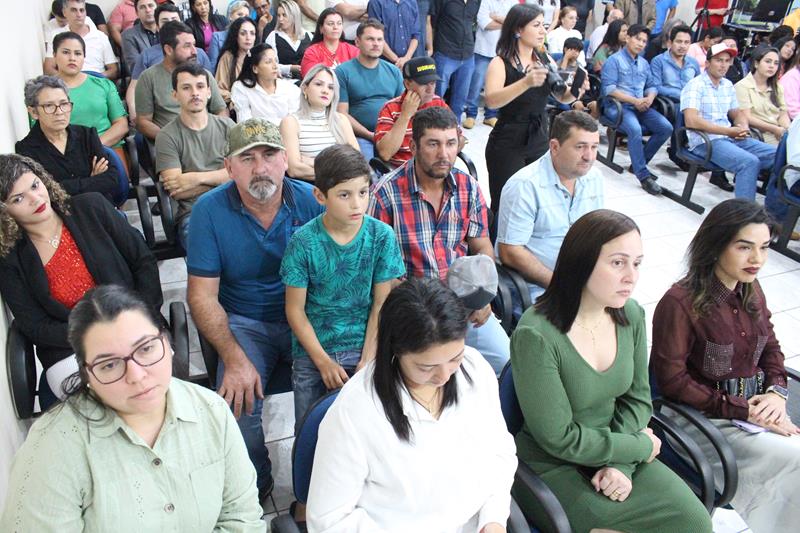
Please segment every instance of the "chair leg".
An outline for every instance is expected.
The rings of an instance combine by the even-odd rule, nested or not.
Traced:
[[[680,195],[666,188],[662,188],[662,194],[668,198],[701,215],[706,209],[691,200],[692,193],[694,188],[699,170],[698,165],[691,165],[688,173],[686,179],[682,194]]]
[[[613,162],[614,158],[618,134],[617,130],[613,128],[609,128],[607,155],[598,154],[597,159],[616,172],[620,174],[623,172],[623,167]]]
[[[790,205],[787,213],[782,223],[781,232],[777,240],[771,243],[771,248],[784,255],[800,263],[800,253],[790,249],[788,245],[790,241],[792,232],[800,216],[800,207],[794,205]]]

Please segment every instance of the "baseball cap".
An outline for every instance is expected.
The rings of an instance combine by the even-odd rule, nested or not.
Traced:
[[[711,60],[710,59],[721,53],[728,52],[732,58],[737,57],[738,53],[736,49],[728,47],[723,41],[712,46],[707,54],[707,59]]]
[[[227,148],[227,157],[231,157],[239,154],[253,147],[263,145],[283,150],[284,147],[278,126],[267,120],[262,118],[252,118],[235,125],[229,130]]]
[[[437,75],[436,65],[433,59],[426,56],[411,59],[403,65],[403,78],[422,84],[426,84],[435,81],[439,81],[442,79]]]
[[[491,302],[497,294],[498,276],[494,261],[488,256],[484,255],[462,256],[454,261],[447,272],[447,286],[454,291],[466,308],[473,310],[481,309]]]

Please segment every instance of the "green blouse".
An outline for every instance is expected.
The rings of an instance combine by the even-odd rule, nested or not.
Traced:
[[[213,392],[198,386],[173,379],[168,390],[166,418],[154,446],[150,447],[113,412],[102,423],[90,422],[65,404],[44,414],[32,427],[27,439],[16,455],[12,465],[7,499],[0,523],[0,531],[7,532],[150,532],[217,531],[263,533],[265,529],[256,487],[256,473],[249,459],[239,428],[224,400]],[[98,407],[83,399],[79,408],[93,419],[101,416]]]
[[[86,80],[79,86],[69,90],[69,96],[74,105],[69,123],[90,127],[95,127],[100,136],[110,128],[113,121],[121,117],[128,116],[113,82],[105,78],[88,75]],[[114,146],[121,146],[121,141]]]
[[[638,464],[647,460],[652,450],[651,440],[640,431],[646,427],[652,413],[648,373],[645,315],[641,306],[632,299],[623,307],[630,325],[617,327],[617,354],[612,366],[603,372],[596,371],[578,353],[567,336],[531,307],[525,312],[511,339],[511,359],[515,386],[525,423],[516,438],[519,458],[542,475],[565,464],[575,464],[598,468],[608,466],[616,468],[631,478]]]

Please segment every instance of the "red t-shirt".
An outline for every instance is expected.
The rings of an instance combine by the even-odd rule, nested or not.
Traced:
[[[711,10],[722,9],[727,9],[729,5],[729,0],[708,0],[707,5],[707,9]],[[712,14],[708,16],[711,27],[721,27],[725,17],[724,15],[716,15]],[[694,9],[697,10],[702,9],[706,4],[706,0],[698,0]],[[707,26],[703,20],[703,26],[704,30]]]
[[[343,63],[358,56],[359,52],[358,48],[341,40],[334,54],[332,54],[326,47],[323,41],[310,45],[306,50],[301,61],[301,76],[305,77],[309,70],[319,63],[335,69],[338,65]]]

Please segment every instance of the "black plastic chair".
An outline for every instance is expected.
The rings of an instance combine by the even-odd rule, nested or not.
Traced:
[[[12,321],[8,330],[6,346],[6,367],[13,404],[17,418],[24,420],[39,416],[40,412],[35,411],[35,400],[38,395],[38,386],[34,345],[20,329],[16,322]],[[184,308],[182,302],[172,302],[170,306],[170,329],[173,352],[173,376],[183,380],[190,380],[188,336],[188,330]]]
[[[187,254],[177,240],[177,226],[174,219],[173,210],[173,201],[160,182],[156,182],[152,189],[155,193],[156,199],[155,205],[159,207],[158,211],[160,215],[163,230],[165,235],[164,239],[157,239],[154,226],[153,209],[149,199],[150,195],[147,187],[140,185],[135,188],[136,200],[145,241],[151,251],[159,261],[174,258],[183,257]]]
[[[787,171],[791,171],[800,172],[800,167],[791,165],[784,165],[778,174],[777,179],[778,200],[785,203],[787,208],[786,214],[780,222],[780,232],[777,239],[770,244],[771,248],[785,256],[794,260],[800,263],[800,253],[788,247],[791,240],[791,235],[800,217],[800,197],[791,193],[787,185],[785,177]],[[777,154],[781,154],[785,157],[785,147],[781,152],[780,145]]]

